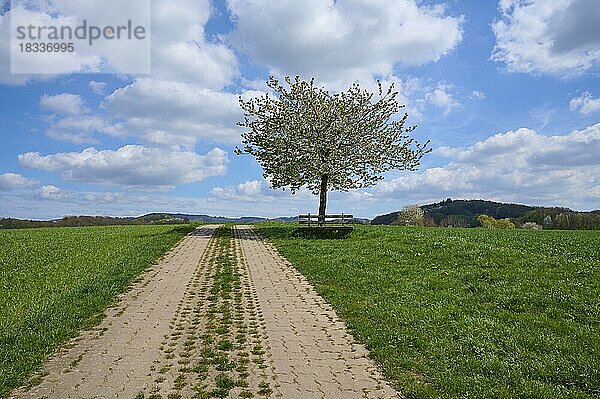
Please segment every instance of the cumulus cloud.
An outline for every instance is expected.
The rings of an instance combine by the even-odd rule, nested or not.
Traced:
[[[43,95],[40,100],[40,105],[43,110],[62,115],[77,115],[87,113],[89,112],[89,108],[85,104],[84,100],[81,96],[68,93],[64,93],[57,95]]]
[[[455,109],[460,108],[460,103],[454,99],[452,92],[451,94],[452,86],[445,83],[439,83],[435,88],[427,92],[425,96],[424,102],[435,106],[438,108],[443,110],[444,115],[448,115],[451,111]]]
[[[0,175],[0,191],[8,191],[15,190],[32,186],[38,184],[36,180],[29,179],[19,174],[13,173],[5,173]]]
[[[580,209],[597,207],[598,194],[600,190],[600,160],[597,156],[600,151],[600,123],[583,130],[557,136],[546,136],[525,128],[498,134],[466,148],[443,147],[436,150],[436,154],[451,159],[446,166],[427,169],[419,173],[406,174],[392,180],[382,182],[374,191],[375,196],[409,198],[413,201],[437,200],[444,197],[479,198],[524,202],[530,204],[571,206]]]
[[[26,26],[79,26],[84,19],[97,26],[114,26],[116,18],[127,17],[136,21],[149,21],[150,8],[143,5],[150,4],[144,0],[119,3],[119,14],[115,16],[115,7],[105,2],[83,2],[76,0],[46,1],[34,2],[26,0],[14,0],[10,8],[0,18],[0,83],[23,84],[31,80],[50,80],[61,74],[84,72],[117,72],[126,73],[134,71],[146,72],[140,69],[142,60],[150,58],[150,45],[149,40],[141,42],[101,40],[95,42],[93,46],[88,46],[86,41],[82,43],[73,38],[77,51],[57,53],[30,53],[25,57],[10,57],[10,45],[18,53],[18,40],[11,41],[10,24]],[[13,70],[11,75],[11,65]]]
[[[176,2],[165,0],[153,1],[153,21],[152,72],[149,76],[135,79],[132,83],[115,91],[106,98],[102,105],[113,122],[114,133],[136,137],[146,144],[173,149],[193,149],[198,141],[217,143],[235,144],[239,142],[241,130],[236,125],[242,114],[238,104],[238,96],[223,90],[238,74],[238,63],[234,51],[216,39],[208,41],[203,28],[212,13],[209,0],[185,0]]]
[[[105,185],[115,185],[134,188],[163,190],[172,189],[179,184],[198,182],[212,176],[224,175],[228,161],[226,152],[219,148],[215,148],[204,155],[189,151],[172,151],[135,145],[128,145],[116,150],[97,150],[91,147],[80,152],[60,153],[49,155],[42,155],[36,151],[18,155],[19,163],[25,167],[60,173],[63,179]]]
[[[190,83],[205,88],[220,88],[230,83],[239,73],[237,59],[233,51],[227,46],[215,40],[209,42],[205,36],[204,27],[211,14],[211,3],[207,0],[184,0],[175,2],[168,0],[153,1],[153,17],[152,78],[160,80],[173,80]]]
[[[576,111],[583,115],[587,115],[595,113],[600,111],[600,98],[593,98],[590,92],[585,92],[581,95],[570,100],[569,105],[571,110]]]
[[[229,40],[239,50],[250,55],[255,62],[266,65],[276,74],[299,74],[303,76],[318,76],[326,80],[336,80],[343,76],[349,79],[366,74],[388,75],[395,65],[417,65],[437,60],[445,54],[453,50],[462,39],[462,17],[447,16],[442,6],[427,7],[418,5],[414,0],[387,0],[375,2],[360,0],[344,0],[332,1],[312,0],[300,2],[293,0],[248,1],[228,0],[227,4],[236,25],[236,30],[229,35]]]
[[[237,59],[233,51],[227,46],[218,42],[218,38],[205,39],[204,26],[211,14],[210,0],[183,0],[175,2],[168,0],[118,2],[119,15],[115,15],[115,2],[82,2],[78,0],[42,1],[17,0],[13,2],[10,9],[0,16],[0,83],[24,84],[31,80],[50,80],[61,74],[81,72],[113,72],[130,74],[135,77],[140,72],[158,79],[179,80],[196,84],[202,87],[220,88],[231,83],[239,72]],[[45,75],[10,74],[10,18],[37,26],[81,24],[83,17],[100,26],[113,26],[118,19],[125,16],[136,21],[145,21],[152,13],[152,47],[148,40],[134,43],[127,41],[98,41],[92,46],[77,46],[77,51],[71,53],[30,55],[36,60],[17,66],[22,73],[33,67],[38,71],[43,71]],[[90,85],[94,93],[101,94],[104,88],[95,83]],[[152,58],[151,68],[143,62]],[[144,6],[151,3],[150,7]]]
[[[113,136],[124,136],[123,128],[118,124],[114,124],[105,117],[98,115],[93,115],[81,96],[68,93],[63,93],[58,95],[43,95],[40,100],[41,109],[53,113],[45,118],[49,125],[46,133],[48,136],[58,140],[68,141],[80,144],[85,143],[96,143],[98,142],[93,135],[96,131]]]
[[[10,57],[11,35],[10,28],[11,24],[10,19],[10,15],[11,11],[7,10],[6,12],[0,14],[0,84],[17,85],[23,85],[35,78],[42,80],[54,79],[54,75],[37,75],[15,74],[11,73]]]
[[[567,75],[584,73],[597,64],[600,59],[600,9],[596,0],[566,0],[556,1],[534,0],[501,0],[500,5],[501,18],[493,23],[492,27],[497,39],[491,59],[506,64],[507,69],[512,72],[545,73]]]
[[[104,106],[111,116],[124,120],[126,128],[129,132],[138,132],[149,144],[162,145],[168,143],[192,149],[198,139],[219,143],[239,143],[241,128],[236,127],[236,122],[241,120],[243,114],[239,106],[237,95],[208,88],[201,88],[193,84],[176,81],[169,81],[149,79],[138,79],[132,84],[117,90],[105,99]]]
[[[57,118],[52,116],[46,120],[51,124],[46,132],[49,137],[59,140],[66,141],[78,144],[95,143],[99,142],[94,136],[94,132],[99,132],[113,136],[119,137],[125,134],[119,124],[113,124],[104,117],[96,115],[85,115],[78,115],[61,118]]]

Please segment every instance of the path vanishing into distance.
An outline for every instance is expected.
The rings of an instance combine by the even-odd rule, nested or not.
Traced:
[[[138,279],[131,290],[121,296],[115,306],[107,310],[107,317],[94,329],[86,331],[56,353],[29,385],[14,391],[9,398],[166,398],[320,398],[397,398],[402,397],[385,381],[363,346],[355,342],[342,321],[306,280],[271,245],[260,238],[250,226],[225,227],[202,226],[185,238]]]

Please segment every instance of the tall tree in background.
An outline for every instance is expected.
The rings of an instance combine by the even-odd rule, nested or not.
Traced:
[[[393,169],[413,171],[417,169],[424,154],[431,150],[427,148],[429,141],[421,145],[408,135],[417,127],[404,127],[408,114],[397,120],[391,120],[404,105],[398,105],[393,83],[386,91],[378,81],[378,98],[373,102],[374,94],[354,84],[346,91],[332,93],[314,85],[314,78],[310,81],[301,80],[298,76],[293,80],[289,77],[285,78],[286,87],[271,75],[266,84],[276,95],[267,94],[246,101],[240,98],[240,104],[245,113],[244,121],[237,124],[251,130],[242,134],[243,149],[235,148],[238,155],[246,153],[254,156],[263,168],[263,177],[269,180],[274,189],[289,187],[293,194],[304,186],[319,196],[319,219],[325,218],[328,190],[346,191],[371,186],[383,178],[382,173]]]

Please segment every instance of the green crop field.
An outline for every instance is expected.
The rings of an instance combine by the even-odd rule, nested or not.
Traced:
[[[61,342],[76,335],[80,328],[92,326],[99,321],[103,309],[110,305],[114,297],[125,289],[137,275],[174,245],[182,237],[194,228],[190,225],[178,226],[126,226],[0,230],[0,397],[25,380]]]
[[[259,231],[273,242],[279,249],[314,285],[346,321],[356,337],[367,344],[374,358],[380,362],[386,374],[407,398],[596,398],[600,396],[600,231],[546,231],[416,228],[361,226],[346,240],[300,239],[293,237],[293,225],[259,225]]]

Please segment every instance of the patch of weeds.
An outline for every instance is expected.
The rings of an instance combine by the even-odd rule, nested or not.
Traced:
[[[259,390],[258,389],[258,394],[262,396],[267,396],[271,395],[273,391],[272,390],[270,387],[269,383],[265,381],[263,381],[258,384]]]
[[[158,373],[163,374],[164,374],[169,371],[172,366],[169,364],[163,366],[159,369]]]
[[[232,348],[233,350],[233,345],[230,341],[226,339],[222,339],[218,344],[218,349],[224,351],[230,351]]]
[[[251,354],[259,356],[265,353],[262,349],[261,345],[255,345],[253,348]]]
[[[240,379],[236,380],[235,384],[237,387],[241,387],[245,388],[249,386],[249,385],[248,381],[244,378],[238,378]]]
[[[187,383],[185,374],[181,373],[175,378],[174,383],[174,388],[178,390],[180,390],[184,387],[185,387]]]
[[[227,371],[236,368],[236,363],[228,359],[227,356],[219,355],[213,359],[213,363],[218,371]]]
[[[229,331],[228,327],[226,326],[221,326],[216,329],[217,334],[222,335],[224,335],[228,333]]]
[[[47,371],[43,371],[38,374],[34,375],[33,377],[29,379],[26,385],[27,390],[28,390],[40,384],[43,380],[43,378],[49,374]]]
[[[235,381],[226,374],[222,373],[215,376],[215,382],[216,388],[211,392],[212,396],[216,397],[223,398],[228,396],[230,390],[235,387]]]
[[[196,373],[199,374],[203,374],[207,373],[209,369],[209,365],[205,363],[201,362],[197,364],[196,365],[192,370]]]

